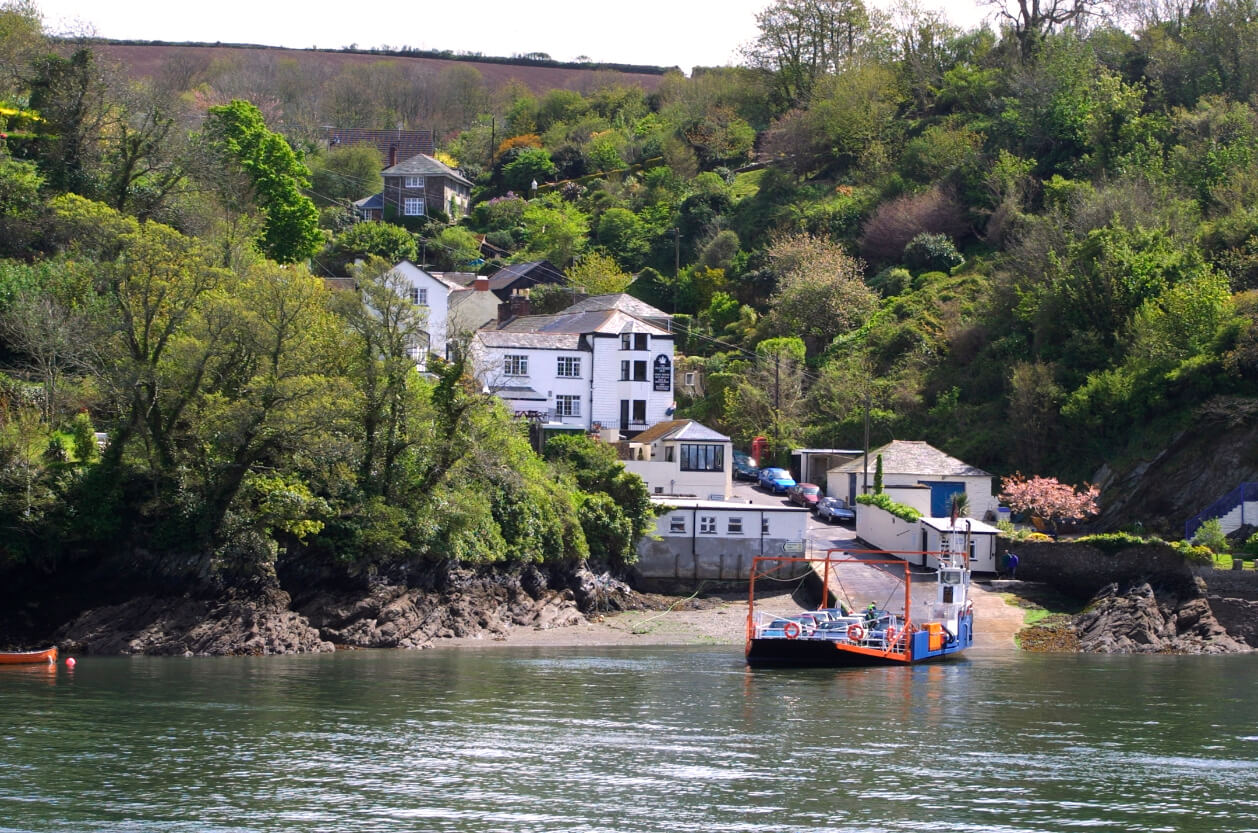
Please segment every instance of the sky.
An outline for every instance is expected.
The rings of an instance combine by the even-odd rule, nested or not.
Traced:
[[[92,32],[104,38],[119,39],[244,43],[301,48],[404,46],[501,56],[543,51],[559,61],[585,56],[595,61],[681,67],[687,74],[693,66],[720,66],[740,63],[739,49],[756,35],[755,17],[771,0],[639,0],[617,3],[580,0],[378,0],[362,5],[324,0],[211,0],[191,3],[178,0],[36,0],[50,32]],[[922,7],[942,9],[958,26],[976,26],[984,16],[973,0],[921,0]]]

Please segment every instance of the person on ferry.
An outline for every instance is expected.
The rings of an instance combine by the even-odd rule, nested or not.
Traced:
[[[876,621],[878,617],[876,608],[874,603],[872,601],[867,607],[864,613],[864,619],[867,627],[872,626]]]

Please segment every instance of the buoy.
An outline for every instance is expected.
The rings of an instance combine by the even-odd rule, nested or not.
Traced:
[[[67,668],[72,669],[76,666],[76,660],[72,657],[68,657],[65,662]]]

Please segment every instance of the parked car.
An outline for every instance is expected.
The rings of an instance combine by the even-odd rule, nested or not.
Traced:
[[[855,511],[847,505],[847,501],[842,498],[832,497],[825,497],[818,501],[816,512],[817,519],[829,523],[851,523],[855,521]]]
[[[733,467],[733,478],[736,480],[745,480],[757,483],[760,470],[758,466],[750,456],[740,451],[735,451],[733,455],[734,460]]]
[[[820,487],[815,484],[805,482],[797,484],[789,489],[787,495],[790,501],[805,508],[815,511],[818,503],[822,496]]]
[[[788,489],[795,485],[795,481],[788,471],[780,468],[770,467],[761,470],[759,476],[759,485],[766,490],[775,493],[786,493]]]

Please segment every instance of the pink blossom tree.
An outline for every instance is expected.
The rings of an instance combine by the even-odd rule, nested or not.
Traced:
[[[1015,511],[1036,515],[1054,524],[1061,520],[1086,518],[1099,512],[1096,501],[1099,495],[1099,487],[1087,483],[1082,490],[1061,482],[1054,478],[1033,477],[1029,479],[1016,472],[1013,476],[1002,478],[1002,490],[999,498]]]

